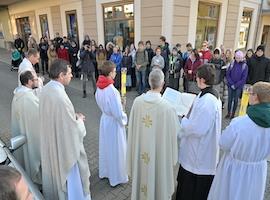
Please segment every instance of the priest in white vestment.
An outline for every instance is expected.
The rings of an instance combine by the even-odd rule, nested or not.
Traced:
[[[11,127],[12,137],[15,137],[19,135],[26,135],[26,143],[22,148],[17,150],[14,155],[20,163],[25,169],[27,174],[31,177],[32,181],[38,184],[41,184],[41,168],[40,147],[39,116],[39,100],[37,96],[33,92],[34,88],[38,87],[38,79],[35,73],[30,71],[26,71],[21,73],[20,80],[22,85],[16,88],[14,92],[14,96],[12,102],[12,109]]]
[[[246,116],[236,117],[223,132],[220,141],[220,146],[224,153],[218,166],[217,172],[211,187],[208,200],[263,200],[265,190],[267,174],[267,158],[270,154],[270,83],[262,82],[257,82],[250,90],[249,105]]]
[[[26,71],[31,71],[36,73],[36,72],[33,66],[34,65],[37,63],[39,63],[40,55],[39,57],[39,52],[37,50],[33,49],[29,49],[26,56],[20,64],[19,66],[18,73],[18,86],[21,86],[20,78],[20,74]]]
[[[162,90],[164,83],[164,73],[159,69],[154,69],[149,76],[149,83],[152,89],[146,93],[136,98],[133,104],[130,115],[128,131],[128,149],[127,153],[128,173],[132,180],[132,191],[131,200],[170,200],[175,190],[175,184],[174,167],[177,163],[178,148],[177,147],[177,136],[180,130],[180,124],[175,109],[164,99],[162,97],[160,93]]]
[[[43,192],[45,199],[52,200],[79,200],[90,199],[90,172],[86,153],[84,148],[83,141],[86,134],[86,130],[84,124],[85,117],[81,114],[76,114],[73,106],[66,92],[64,86],[68,85],[72,77],[71,68],[67,61],[56,59],[52,64],[50,70],[50,76],[52,80],[45,86],[43,88],[40,95],[40,132],[42,136],[41,143],[42,179]]]
[[[128,182],[128,177],[126,169],[126,154],[127,148],[126,131],[125,127],[127,124],[127,115],[124,113],[119,92],[114,86],[113,84],[116,73],[115,65],[110,61],[104,63],[100,70],[101,75],[99,77],[97,83],[97,90],[95,95],[97,103],[102,112],[102,115],[100,120],[99,139],[99,178],[108,178],[111,186],[115,186],[119,184]]]

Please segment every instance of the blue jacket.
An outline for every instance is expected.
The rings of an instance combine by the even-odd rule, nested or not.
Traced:
[[[114,64],[115,62],[116,67],[116,71],[119,72],[121,72],[121,65],[122,57],[120,53],[113,53],[110,58],[110,62],[111,60]]]

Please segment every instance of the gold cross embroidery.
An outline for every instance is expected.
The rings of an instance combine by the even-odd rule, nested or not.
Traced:
[[[141,155],[141,158],[146,165],[148,165],[148,164],[150,160],[149,154],[145,152]]]
[[[152,121],[150,116],[148,115],[147,115],[143,118],[142,122],[144,123],[145,127],[150,128],[152,125]]]
[[[142,188],[141,186],[141,191],[144,195],[145,199],[147,196],[147,186],[145,185],[144,184]]]

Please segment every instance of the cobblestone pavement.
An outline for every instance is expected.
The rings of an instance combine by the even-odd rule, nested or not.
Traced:
[[[84,143],[88,158],[91,174],[91,185],[90,187],[93,200],[126,200],[130,199],[131,189],[131,184],[129,183],[112,188],[106,179],[99,179],[98,174],[98,143],[99,139],[98,135],[100,112],[96,104],[92,90],[88,86],[88,97],[84,99],[82,97],[81,84],[78,79],[74,79],[66,89],[69,96],[74,105],[76,112],[83,112],[86,116],[86,123],[87,134],[85,138]],[[14,89],[17,85],[17,73],[9,71],[9,55],[4,49],[0,49],[0,122],[0,138],[7,142],[10,137],[10,107]],[[128,92],[127,99],[127,113],[130,109],[133,101],[136,96],[136,92]],[[265,200],[270,200],[270,191],[269,178],[268,176],[266,191]],[[228,121],[223,121],[223,128],[228,124]],[[268,166],[268,175],[270,171]]]

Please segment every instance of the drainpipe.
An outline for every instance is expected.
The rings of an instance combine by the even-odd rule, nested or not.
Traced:
[[[258,28],[261,28],[261,19],[262,15],[263,1],[265,0],[261,0],[260,10],[259,10],[257,23],[256,24],[256,29],[254,30],[261,30]],[[257,45],[256,43],[258,39],[258,32],[260,31],[256,31],[255,37],[255,41],[253,43],[253,49],[256,49],[256,45]],[[260,42],[260,40],[258,45],[262,42]]]

